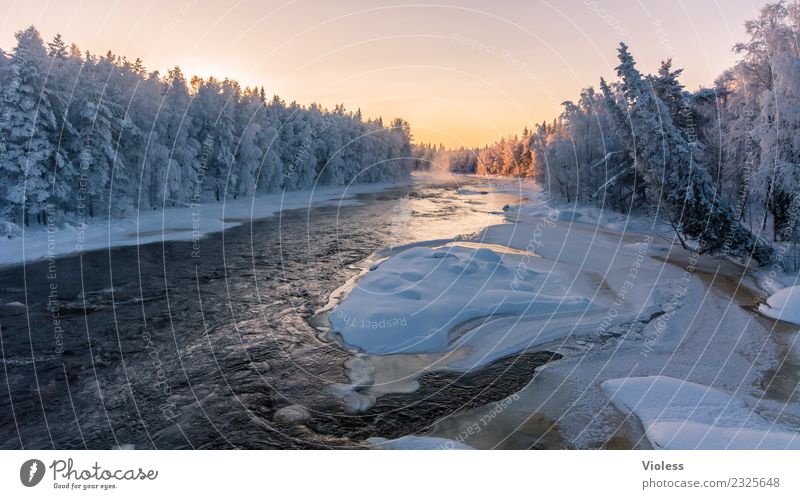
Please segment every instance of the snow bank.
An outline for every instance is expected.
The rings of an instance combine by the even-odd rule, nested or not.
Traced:
[[[742,400],[710,387],[665,376],[641,377],[613,379],[604,382],[601,386],[613,403],[622,410],[635,414],[643,425],[648,439],[655,449],[800,449],[800,434],[789,432],[764,419],[747,406]]]
[[[273,416],[273,422],[280,424],[301,424],[306,422],[311,419],[311,414],[309,410],[302,406],[298,405],[292,405],[278,409]]]
[[[798,325],[800,325],[800,286],[794,286],[779,290],[767,299],[767,304],[759,304],[759,312],[769,317]]]
[[[511,207],[506,211],[512,212],[510,218],[514,219],[519,218],[524,219],[529,217],[534,219],[547,218],[553,221],[592,224],[614,231],[622,232],[663,233],[670,234],[670,229],[661,222],[654,222],[653,218],[643,213],[620,213],[607,208],[574,204],[560,205],[548,202],[542,192],[528,195],[536,202],[522,204]]]
[[[440,248],[414,247],[397,254],[363,277],[356,288],[330,313],[331,325],[347,343],[371,354],[440,352],[449,346],[448,334],[454,326],[475,318],[503,314],[512,314],[518,316],[572,312],[578,315],[592,305],[590,299],[566,294],[566,286],[561,286],[559,278],[544,270],[534,270],[536,257],[530,254],[500,254],[487,248],[466,247],[456,245]]]
[[[20,237],[0,239],[0,265],[15,264],[38,259],[113,247],[137,245],[163,241],[184,240],[196,240],[211,233],[219,232],[250,221],[266,218],[282,210],[303,208],[312,204],[327,203],[352,205],[355,201],[348,198],[355,194],[378,191],[399,185],[398,183],[356,184],[348,187],[325,187],[309,191],[296,191],[262,195],[223,202],[198,204],[194,207],[168,207],[160,211],[143,210],[128,218],[117,220],[90,219],[82,228],[73,226],[57,227],[40,227],[25,230]]]
[[[373,437],[366,440],[374,449],[386,450],[472,450],[473,448],[465,444],[449,439],[434,437],[425,437],[411,435],[392,440],[388,440],[380,437]]]

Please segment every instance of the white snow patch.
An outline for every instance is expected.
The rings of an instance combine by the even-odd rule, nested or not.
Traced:
[[[374,449],[386,450],[472,450],[473,448],[465,444],[449,439],[434,437],[426,437],[411,435],[392,440],[379,437],[373,437],[366,440]]]
[[[769,317],[798,325],[800,325],[800,286],[794,286],[779,290],[768,298],[767,303],[759,305],[759,312]]]
[[[708,386],[664,376],[647,376],[606,380],[601,386],[610,399],[622,410],[634,413],[642,423],[648,439],[655,449],[800,449],[800,434],[790,432],[766,420],[756,413],[741,400],[721,391]]]
[[[332,328],[342,335],[345,342],[372,354],[414,353],[444,351],[449,345],[448,334],[453,327],[471,319],[502,314],[522,316],[571,312],[578,315],[592,305],[590,299],[570,294],[549,265],[547,269],[535,270],[537,257],[521,254],[500,254],[487,248],[470,248],[455,245],[443,248],[414,247],[404,251],[380,264],[378,268],[362,277],[357,286],[330,314]]]
[[[112,446],[111,450],[135,450],[135,445],[133,444],[123,444],[116,446]]]
[[[307,422],[311,417],[309,410],[302,406],[298,405],[291,405],[278,409],[273,416],[273,422],[280,424],[299,424]]]
[[[0,307],[8,308],[9,309],[26,309],[26,306],[22,303],[18,301],[12,301],[14,302],[9,302],[4,304],[0,304]]]

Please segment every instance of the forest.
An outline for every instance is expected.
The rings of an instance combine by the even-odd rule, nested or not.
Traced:
[[[800,2],[767,4],[757,19],[746,22],[747,40],[734,46],[737,63],[722,73],[710,87],[689,91],[680,83],[682,72],[670,59],[662,62],[656,74],[641,74],[628,47],[622,42],[618,49],[617,82],[599,81],[599,88],[586,87],[576,101],[564,101],[561,115],[482,148],[453,150],[423,145],[415,147],[415,167],[437,164],[451,171],[536,178],[553,202],[595,205],[623,213],[655,215],[673,228],[679,242],[702,253],[721,253],[742,259],[752,258],[761,263],[779,260],[786,270],[798,270],[798,213],[800,205]]]
[[[186,77],[178,66],[164,74],[147,70],[140,59],[131,60],[111,53],[99,56],[67,44],[59,34],[46,44],[36,28],[30,27],[16,34],[16,46],[8,53],[0,49],[0,169],[0,236],[17,237],[23,226],[80,224],[93,217],[122,218],[143,210],[218,201],[273,191],[307,189],[317,186],[386,181],[407,178],[411,171],[411,133],[408,123],[398,117],[386,126],[381,119],[368,119],[339,105],[330,111],[316,104],[304,106],[265,95],[264,88],[243,88],[233,79]]]

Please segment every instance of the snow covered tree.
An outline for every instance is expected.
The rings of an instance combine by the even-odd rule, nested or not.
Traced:
[[[4,181],[0,186],[0,195],[3,200],[3,215],[9,221],[15,223],[29,223],[29,215],[43,217],[53,189],[53,179],[66,160],[58,149],[58,128],[51,91],[46,86],[50,60],[40,35],[33,26],[16,33],[17,42],[9,70],[10,74],[4,88],[2,116],[0,120],[0,166],[3,170]]]
[[[413,167],[412,138],[409,124],[400,118],[385,127],[381,119],[365,120],[360,112],[348,113],[341,104],[330,111],[319,105],[287,104],[277,96],[268,101],[263,88],[242,89],[233,79],[193,78],[190,85],[177,66],[163,75],[155,71],[148,73],[141,59],[129,60],[109,52],[100,58],[66,43],[59,34],[46,46],[33,27],[17,33],[17,45],[10,56],[0,50],[0,90],[2,94],[2,113],[0,117],[0,168],[4,174],[0,187],[0,234],[15,235],[21,223],[45,223],[49,213],[69,223],[80,218],[99,215],[117,217],[130,215],[134,209],[154,209],[280,190],[310,188],[318,183],[338,185],[354,182],[373,182],[407,177]]]
[[[601,79],[599,94],[590,88],[583,90],[578,101],[564,101],[561,116],[523,131],[522,138],[506,137],[474,151],[476,173],[532,176],[556,202],[591,203],[623,212],[642,210],[668,219],[683,244],[693,239],[704,252],[720,252],[743,258],[751,255],[761,263],[771,260],[774,247],[795,247],[795,260],[800,265],[800,56],[800,1],[770,3],[762,8],[757,19],[745,22],[748,40],[733,47],[741,59],[715,81],[715,87],[688,92],[681,81],[683,70],[674,67],[671,59],[662,62],[655,75],[641,75],[624,43],[619,49],[618,82],[608,83]],[[469,165],[469,155],[457,150],[436,152],[437,158],[460,158],[457,163]],[[421,165],[425,149],[418,146],[415,153]]]
[[[762,95],[762,104],[761,127],[759,137],[762,183],[767,186],[770,197],[770,205],[773,217],[774,237],[776,241],[789,240],[798,227],[797,213],[793,214],[800,195],[798,191],[800,187],[800,58],[783,53],[772,59],[773,75],[773,88]]]
[[[627,102],[632,134],[635,142],[635,160],[646,173],[645,178],[658,202],[663,201],[667,208],[669,218],[679,237],[683,235],[698,240],[702,252],[721,251],[741,258],[750,255],[761,264],[771,261],[773,250],[738,222],[729,208],[721,203],[716,188],[705,164],[702,143],[688,142],[670,119],[666,104],[652,92],[639,72],[625,44],[620,44],[619,53],[620,64],[616,70],[622,82],[621,88]]]
[[[161,82],[161,101],[157,111],[155,120],[150,130],[146,168],[147,174],[147,183],[143,185],[145,197],[151,208],[155,209],[171,206],[189,197],[195,176],[194,163],[201,146],[191,133],[193,129],[193,116],[188,112],[192,100],[185,77],[179,67],[174,67]]]

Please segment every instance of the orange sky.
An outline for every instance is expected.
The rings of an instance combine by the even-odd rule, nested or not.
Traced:
[[[328,107],[343,102],[350,110],[360,107],[367,116],[403,117],[410,122],[417,141],[442,142],[449,146],[478,146],[521,130],[523,126],[558,115],[561,101],[576,98],[581,86],[596,85],[600,76],[613,77],[616,43],[625,39],[644,70],[653,70],[661,59],[672,56],[679,67],[685,67],[684,80],[690,89],[710,82],[736,59],[730,47],[744,37],[743,21],[754,17],[764,1],[740,0],[573,0],[410,2],[398,0],[281,1],[261,0],[233,0],[225,3],[206,0],[151,0],[135,1],[65,0],[58,1],[6,0],[0,18],[0,48],[12,49],[14,32],[33,23],[47,40],[60,31],[66,40],[94,52],[112,51],[130,58],[141,57],[148,68],[162,70],[177,64],[188,74],[229,76],[244,84],[262,84],[268,93],[304,103],[317,101]]]

